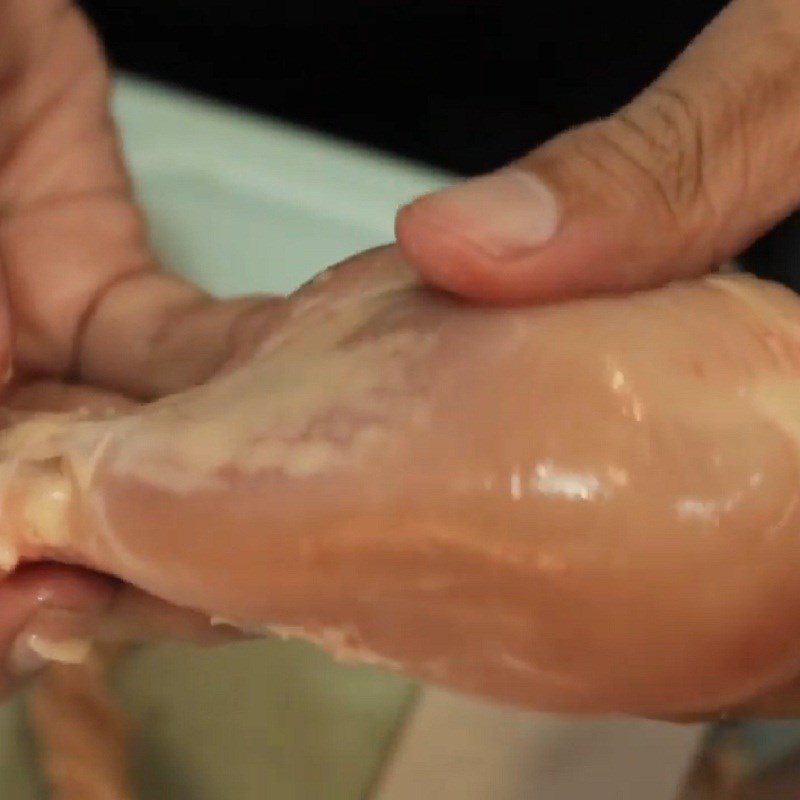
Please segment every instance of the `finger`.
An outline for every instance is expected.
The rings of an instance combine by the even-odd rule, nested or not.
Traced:
[[[52,660],[66,661],[83,659],[87,651],[89,635],[96,621],[110,603],[116,590],[116,582],[88,571],[51,564],[27,565],[0,582],[0,684],[0,695],[6,694]]]
[[[12,1],[0,6],[0,134],[0,248],[16,330],[15,358],[21,374],[78,377],[124,393],[150,398],[201,381],[226,359],[242,327],[248,327],[254,300],[217,303],[192,284],[161,271],[148,243],[144,221],[135,201],[109,109],[110,74],[99,43],[79,9],[64,0]]]
[[[75,338],[82,319],[104,288],[124,276],[157,268],[148,248],[142,219],[134,203],[116,135],[107,107],[110,77],[97,40],[77,8],[60,0],[45,0],[35,3],[13,0],[0,6],[0,107],[0,198],[3,210],[0,220],[0,250],[17,328],[17,363],[22,371],[62,373],[71,363]]]
[[[25,565],[0,582],[0,698],[51,662],[66,663],[83,663],[95,643],[102,643],[107,647],[125,643],[175,639],[206,645],[214,645],[242,638],[243,634],[222,621],[211,622],[207,616],[171,605],[109,577],[75,567],[48,563]]]
[[[656,82],[616,114],[558,136],[509,167],[422,198],[399,212],[396,235],[407,256],[430,282],[468,296],[490,300],[550,299],[596,292],[634,289],[701,273],[740,250],[797,206],[800,196],[800,122],[795,111],[800,100],[800,3],[795,0],[738,0],[725,9]]]
[[[285,306],[284,298],[266,296],[234,299],[222,301],[209,298],[187,283],[161,273],[145,273],[119,282],[102,294],[86,317],[77,340],[73,378],[142,399],[162,396],[203,382],[221,370],[231,361],[241,358],[266,339],[270,331],[277,327]]]
[[[109,686],[113,668],[124,651],[104,648],[102,652],[96,651],[82,664],[52,664],[38,679],[32,691],[26,696],[29,726],[37,745],[37,753],[41,771],[47,778],[51,796],[60,800],[100,800],[110,798],[129,800],[133,797],[130,787],[129,741],[130,723]]]

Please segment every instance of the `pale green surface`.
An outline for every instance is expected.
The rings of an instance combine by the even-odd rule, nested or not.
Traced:
[[[127,82],[117,96],[117,114],[141,197],[150,215],[154,243],[169,263],[219,293],[291,290],[328,263],[392,238],[392,218],[396,206],[444,181],[443,177],[287,127],[239,114],[143,84]],[[173,645],[139,653],[120,677],[123,694],[139,725],[138,754],[141,797],[147,800],[353,800],[363,797],[415,692],[409,683],[374,670],[339,667],[306,645],[262,641],[209,652]],[[26,738],[15,701],[0,713],[0,800],[30,800],[44,796],[35,788]]]
[[[258,642],[226,647],[211,654],[193,648],[173,646],[147,650],[136,655],[120,680],[124,696],[147,731],[140,741],[137,772],[141,797],[177,800],[260,800],[353,799],[363,797],[411,697],[409,685],[372,669],[336,666],[311,646],[298,643]]]
[[[181,268],[217,292],[225,294],[257,290],[290,291],[321,268],[361,250],[392,240],[394,210],[412,198],[446,181],[445,176],[278,123],[266,121],[137,83],[119,95],[117,106],[131,165],[138,182],[140,195],[150,211],[154,242]]]

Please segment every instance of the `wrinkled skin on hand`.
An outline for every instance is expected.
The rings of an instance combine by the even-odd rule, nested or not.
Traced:
[[[796,403],[800,306],[791,292],[745,276],[719,276],[621,298],[603,298],[535,308],[490,309],[468,305],[421,287],[392,247],[354,258],[257,318],[231,361],[208,384],[107,420],[39,419],[8,430],[2,444],[6,464],[2,540],[24,558],[63,559],[110,573],[159,598],[257,631],[306,636],[345,658],[376,661],[431,680],[537,708],[670,715],[706,713],[747,704],[790,686],[800,667],[800,614]]]

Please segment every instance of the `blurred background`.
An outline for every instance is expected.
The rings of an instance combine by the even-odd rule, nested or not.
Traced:
[[[651,80],[723,4],[720,0],[663,3],[583,2],[564,0],[546,3],[488,0],[335,0],[285,3],[256,0],[87,0],[85,6],[103,35],[115,63],[120,67],[459,173],[474,173],[498,166],[567,126],[610,112]]]
[[[253,0],[84,0],[83,4],[104,37],[113,62],[123,69],[457,173],[473,174],[501,165],[562,129],[612,111],[653,78],[724,4],[721,0],[632,4],[616,0],[599,3],[568,0],[540,3],[505,0],[298,0],[288,3]],[[742,260],[764,277],[776,277],[800,289],[800,226],[794,218],[760,243]]]

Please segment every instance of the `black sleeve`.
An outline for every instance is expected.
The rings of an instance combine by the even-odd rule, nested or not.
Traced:
[[[800,212],[796,212],[750,247],[738,260],[746,270],[760,277],[775,280],[800,293]]]

